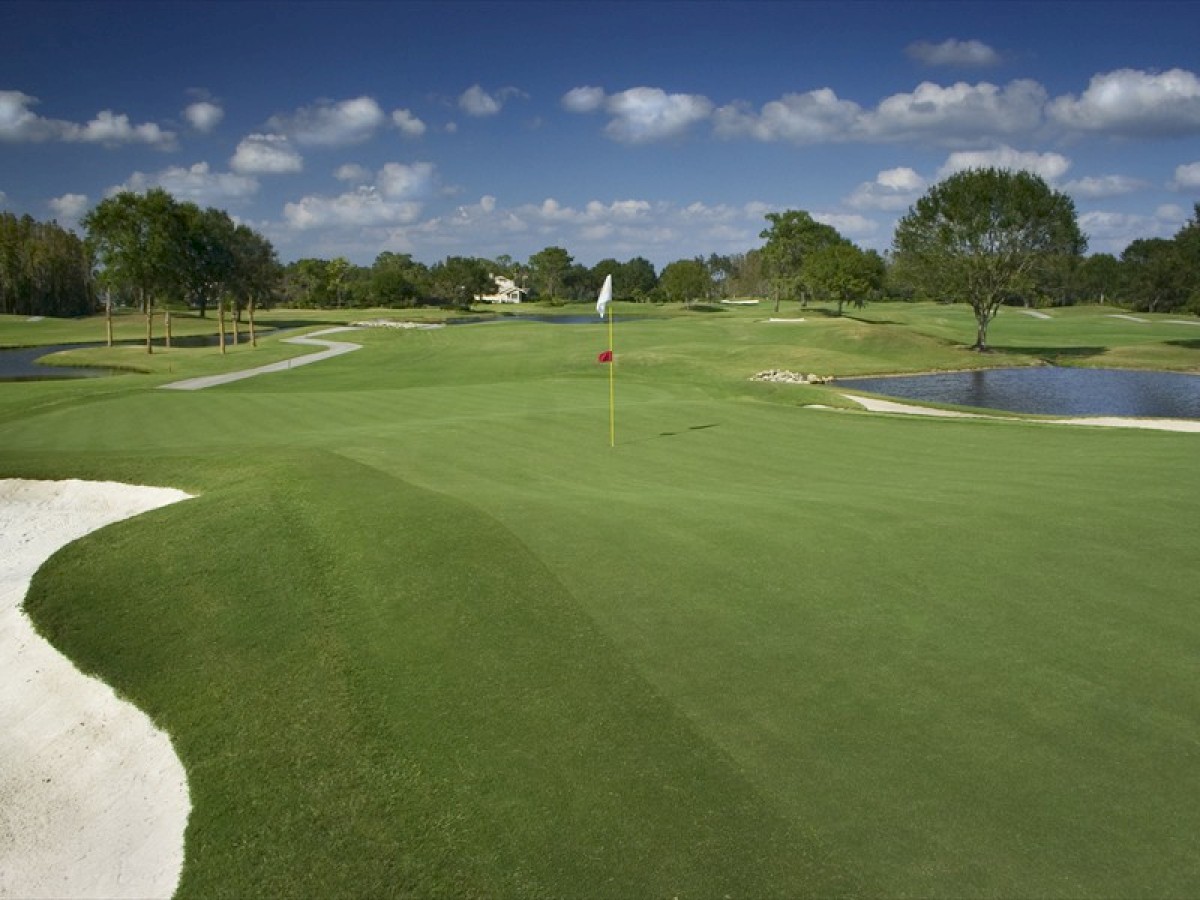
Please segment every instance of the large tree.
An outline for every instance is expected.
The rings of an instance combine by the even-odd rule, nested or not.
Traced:
[[[1136,239],[1126,248],[1121,257],[1124,298],[1140,311],[1167,312],[1183,307],[1193,286],[1189,282],[1179,242],[1162,238]]]
[[[529,260],[529,266],[532,282],[539,295],[547,299],[553,300],[560,297],[573,264],[572,256],[562,247],[550,246],[531,256]]]
[[[986,351],[987,328],[1004,301],[1038,292],[1044,285],[1047,266],[1060,262],[1062,257],[1079,257],[1086,247],[1086,240],[1078,226],[1074,205],[1069,197],[1050,188],[1040,177],[1030,173],[987,168],[962,171],[933,186],[897,224],[893,244],[896,266],[906,279],[931,298],[952,302],[964,300],[972,306],[977,322],[977,335],[973,350]]]
[[[833,227],[816,221],[807,211],[789,210],[782,213],[768,213],[765,218],[772,224],[759,235],[767,241],[761,252],[776,311],[782,298],[807,299],[803,271],[806,258],[821,248],[847,242]]]
[[[861,308],[869,298],[878,295],[882,288],[886,270],[882,258],[873,251],[864,251],[850,242],[845,242],[825,246],[813,251],[806,260],[802,277],[809,292],[815,297],[829,300],[837,304],[837,315],[842,315],[844,304],[849,302]]]
[[[708,299],[714,289],[710,271],[703,259],[686,259],[672,262],[665,266],[659,280],[659,288],[669,301],[685,302],[690,303],[696,300]]]
[[[88,235],[87,241],[101,267],[100,280],[105,286],[129,291],[136,298],[146,317],[146,353],[152,353],[153,316],[155,304],[178,289],[182,260],[181,253],[183,220],[173,196],[157,187],[142,195],[126,191],[105,199],[89,212],[81,222]]]

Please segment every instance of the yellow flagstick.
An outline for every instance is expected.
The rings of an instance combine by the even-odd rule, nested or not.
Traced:
[[[615,356],[613,338],[613,325],[614,313],[609,309],[608,314],[609,351],[614,353],[609,362],[610,410],[610,447],[615,447]]]

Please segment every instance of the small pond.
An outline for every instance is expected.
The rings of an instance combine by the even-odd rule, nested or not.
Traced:
[[[73,367],[43,365],[36,362],[39,358],[55,352],[91,347],[97,345],[84,343],[22,348],[0,349],[0,381],[54,380],[105,376],[117,373],[119,370],[105,368]]]
[[[1051,367],[1033,367],[876,378],[839,378],[837,384],[864,391],[904,399],[1035,414],[1071,416],[1116,416],[1200,419],[1200,375],[1165,372]]]

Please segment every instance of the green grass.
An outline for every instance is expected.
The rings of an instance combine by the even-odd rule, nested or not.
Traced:
[[[617,321],[617,447],[609,449],[604,327],[509,323],[434,331],[360,331],[364,349],[317,365],[188,395],[153,389],[166,375],[0,386],[0,475],[112,479],[183,487],[198,498],[108,528],[62,550],[37,576],[28,606],[39,627],[85,669],[101,674],[169,731],[188,771],[193,803],[181,896],[1187,897],[1199,878],[1200,625],[1195,615],[1196,436],[986,420],[924,420],[798,408],[830,394],[747,380],[768,366],[836,374],[952,367],[965,356],[941,307],[878,307],[861,317],[767,326],[759,309]],[[1004,355],[1037,362],[1036,325],[1065,326],[1053,346],[1091,345],[1108,322],[1015,320]],[[266,361],[273,341],[239,358],[180,356],[177,377]],[[1134,323],[1116,321],[1111,349],[1153,346]],[[1161,352],[1182,368],[1198,354],[1165,338]]]

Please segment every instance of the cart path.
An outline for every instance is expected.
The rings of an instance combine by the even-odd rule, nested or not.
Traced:
[[[304,356],[243,370],[216,375],[199,377],[168,383],[160,387],[164,389],[193,391],[230,383],[264,374],[284,371],[317,362],[361,349],[362,345],[356,343],[319,340],[318,336],[360,330],[354,326],[338,326],[314,332],[306,336],[281,339],[283,343],[322,347],[321,351]]]

